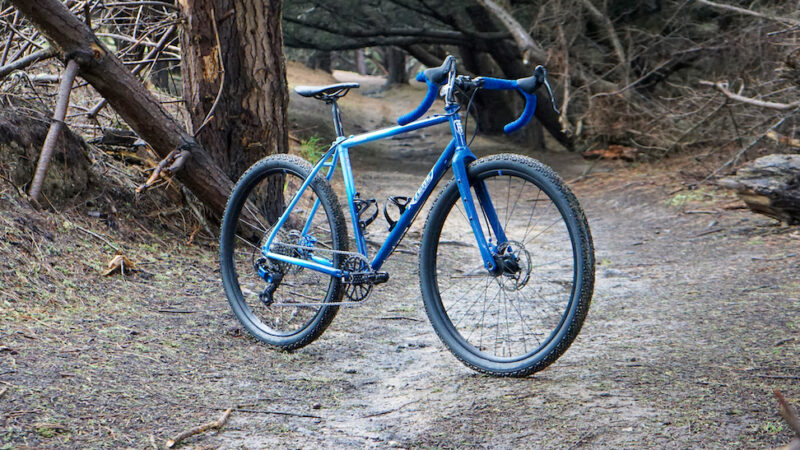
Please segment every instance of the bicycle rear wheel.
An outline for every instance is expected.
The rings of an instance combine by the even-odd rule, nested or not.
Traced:
[[[485,269],[476,241],[461,202],[457,184],[453,180],[443,189],[432,208],[426,223],[420,251],[420,280],[426,312],[439,337],[456,357],[473,369],[497,376],[524,376],[543,369],[556,360],[568,348],[579,332],[588,310],[593,290],[594,274],[594,255],[590,231],[583,212],[573,194],[553,171],[535,160],[517,155],[498,155],[473,162],[468,169],[468,176],[484,232],[492,245],[497,246],[499,264],[506,268],[495,276]],[[488,219],[477,198],[476,187],[485,186],[507,238],[507,242],[500,242],[488,224]]]
[[[230,196],[223,219],[220,240],[220,267],[224,288],[233,312],[248,332],[261,341],[288,350],[302,347],[319,337],[331,322],[338,311],[338,306],[324,304],[341,301],[343,290],[339,279],[313,270],[264,258],[261,249],[275,224],[312,170],[310,164],[301,158],[289,155],[274,155],[257,162],[239,179]],[[271,246],[271,251],[302,259],[327,259],[333,267],[341,268],[344,254],[348,247],[344,217],[334,192],[323,177],[317,176],[305,191],[278,232]],[[275,282],[269,282],[259,275],[259,270],[268,273]],[[303,231],[310,216],[311,225]],[[320,206],[313,208],[318,200]]]

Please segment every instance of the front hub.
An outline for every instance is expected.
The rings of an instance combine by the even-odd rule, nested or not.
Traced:
[[[498,246],[498,252],[494,255],[495,267],[492,273],[498,280],[505,290],[515,291],[523,288],[528,282],[530,278],[532,267],[530,254],[520,242],[510,241]]]

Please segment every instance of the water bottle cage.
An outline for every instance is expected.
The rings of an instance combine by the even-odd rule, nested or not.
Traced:
[[[388,212],[389,207],[393,205],[393,206],[397,208],[400,216],[405,212],[407,207],[411,200],[411,197],[399,196],[395,196],[391,197],[388,197],[386,203],[385,201],[383,212],[384,212],[384,216],[389,226],[388,231],[391,232],[397,223],[397,221],[391,218]]]
[[[363,232],[377,217],[379,208],[378,209],[376,199],[361,199],[359,193],[356,193],[354,200],[354,204],[358,218],[359,226]],[[374,209],[366,219],[362,218],[362,215],[373,205]]]

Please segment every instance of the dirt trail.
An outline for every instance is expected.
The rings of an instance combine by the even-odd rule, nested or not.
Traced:
[[[269,447],[431,446],[562,447],[753,447],[774,445],[789,440],[781,428],[770,390],[777,387],[797,399],[800,327],[797,270],[800,233],[793,229],[768,226],[770,222],[747,213],[723,211],[719,192],[678,207],[669,205],[678,202],[650,179],[664,176],[627,171],[626,175],[588,181],[574,186],[587,212],[597,248],[597,286],[591,313],[579,338],[563,357],[548,370],[527,379],[504,380],[477,375],[460,365],[440,344],[427,321],[420,301],[413,241],[387,266],[393,278],[363,307],[344,310],[321,340],[304,350],[315,363],[302,369],[345,391],[320,404],[318,421],[287,420],[283,432],[257,436],[262,418],[242,418],[236,423],[243,429],[237,437],[226,431],[224,442]],[[415,165],[404,166],[409,173],[368,170],[376,164],[362,160],[360,187],[376,197],[411,191],[425,173]],[[582,171],[583,161],[556,156],[556,167],[571,176]],[[423,168],[436,154],[417,155],[416,162]]]
[[[524,379],[499,379],[476,374],[460,364],[438,340],[425,315],[419,293],[416,249],[426,210],[386,267],[392,277],[364,306],[343,309],[320,340],[291,354],[272,350],[243,335],[221,292],[214,243],[186,246],[172,235],[110,228],[78,206],[60,217],[32,211],[5,185],[0,186],[0,392],[0,447],[146,447],[218,416],[227,407],[237,408],[223,431],[192,438],[186,445],[238,448],[466,447],[533,448],[766,448],[789,442],[790,435],[779,418],[771,390],[778,387],[795,404],[800,403],[800,232],[741,210],[724,209],[734,199],[708,186],[688,191],[671,174],[675,167],[596,168],[592,177],[571,185],[586,210],[597,250],[597,283],[593,303],[581,334],[561,359],[544,371]],[[410,141],[396,140],[353,156],[360,191],[375,198],[413,193],[437,154],[440,135],[422,134]],[[144,270],[122,278],[97,275],[113,250],[85,229],[114,242]],[[585,162],[571,154],[534,154],[570,180],[584,172]],[[505,144],[481,140],[476,153],[500,151]],[[376,220],[369,240],[381,241],[383,223]]]

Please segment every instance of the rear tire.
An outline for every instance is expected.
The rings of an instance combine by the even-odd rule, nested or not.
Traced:
[[[282,277],[270,301],[265,301],[260,295],[269,284],[258,273],[258,260],[263,257],[260,248],[272,227],[312,171],[311,165],[301,158],[282,154],[269,156],[253,165],[237,182],[228,201],[223,218],[220,240],[220,269],[226,295],[234,314],[248,332],[258,339],[271,345],[288,350],[305,346],[321,335],[336,315],[339,306],[306,306],[301,304],[339,302],[344,291],[338,278],[298,266],[264,259],[259,264]],[[308,259],[312,256],[323,256],[329,259],[333,267],[342,268],[344,257],[348,244],[344,216],[335,194],[325,178],[318,175],[306,190],[273,242],[272,249],[281,248],[291,256]],[[312,220],[312,225],[304,237],[302,230],[316,200],[321,203]],[[298,250],[298,246],[313,247],[313,251]]]
[[[532,159],[518,155],[497,155],[473,162],[468,168],[468,176],[483,232],[508,262],[505,271],[495,277],[485,269],[474,235],[462,207],[457,184],[452,180],[441,192],[429,213],[422,239],[420,257],[420,279],[425,308],[432,325],[442,341],[455,356],[472,369],[496,376],[525,376],[543,369],[559,358],[578,335],[588,311],[593,291],[594,275],[594,252],[590,231],[583,212],[574,195],[551,169]],[[489,227],[474,190],[481,182],[486,186],[508,242],[504,246]]]

